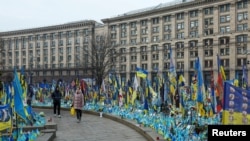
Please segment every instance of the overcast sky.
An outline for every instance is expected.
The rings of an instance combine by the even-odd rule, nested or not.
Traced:
[[[10,31],[22,29],[26,29],[47,26],[62,24],[77,21],[89,19],[94,20],[101,22],[101,18],[102,19],[108,18],[131,11],[158,5],[159,4],[180,1],[178,0],[2,0],[0,6],[0,32],[6,31]]]

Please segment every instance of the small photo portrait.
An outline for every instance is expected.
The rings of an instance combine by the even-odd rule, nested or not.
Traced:
[[[235,89],[232,87],[230,87],[230,92],[233,93],[235,92]]]
[[[229,121],[232,122],[233,122],[234,118],[233,116],[229,116]]]
[[[247,111],[242,111],[242,115],[243,117],[247,117]]]
[[[230,95],[229,93],[229,96],[230,100],[234,100],[235,96],[235,95],[231,93]]]
[[[245,96],[243,96],[243,102],[247,103],[248,102],[248,98]]]
[[[234,101],[229,101],[229,107],[234,107]]]
[[[230,114],[233,114],[234,113],[234,109],[230,108],[229,111]]]
[[[245,110],[247,110],[248,106],[248,104],[247,103],[243,103],[242,105],[242,109]]]
[[[242,94],[243,96],[247,96],[247,93],[243,91]]]
[[[242,123],[244,124],[248,124],[248,119],[244,117],[243,119],[242,117]]]

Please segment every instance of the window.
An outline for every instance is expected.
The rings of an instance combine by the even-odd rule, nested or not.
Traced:
[[[248,13],[246,12],[242,13],[238,13],[237,15],[237,19],[238,21],[247,20],[248,18]]]
[[[131,47],[130,50],[130,52],[136,52],[136,47]]]
[[[190,13],[190,17],[197,17],[198,15],[198,10],[194,10],[189,12]]]
[[[116,29],[116,25],[111,25],[111,31],[115,31]]]
[[[229,67],[229,59],[222,59],[221,58],[220,65],[225,67]]]
[[[204,61],[205,63],[204,67],[207,68],[211,68],[213,65],[213,60],[206,60]]]
[[[40,42],[37,42],[36,44],[36,48],[40,48]]]
[[[142,69],[147,70],[148,69],[147,64],[142,64]]]
[[[59,40],[59,46],[63,46],[63,40]]]
[[[131,62],[136,62],[137,60],[137,56],[131,56]]]
[[[148,29],[146,28],[142,29],[141,28],[141,32],[143,35],[148,33]]]
[[[164,49],[165,51],[169,51],[171,47],[171,43],[167,43],[165,44],[164,45]]]
[[[224,27],[220,27],[220,31],[221,33],[225,33],[230,32],[230,26],[222,26]]]
[[[152,33],[158,33],[159,31],[159,27],[157,26],[158,27],[153,27],[152,31],[154,32]]]
[[[126,71],[126,65],[121,65],[120,68],[121,71]]]
[[[209,15],[213,14],[213,7],[208,7],[210,8],[206,8],[204,9],[204,13],[205,15]]]
[[[126,53],[126,48],[121,48],[120,51],[120,53]]]
[[[152,45],[151,47],[151,51],[158,51],[158,45]]]
[[[147,51],[147,47],[145,46],[141,46],[140,49],[141,52],[143,52]]]
[[[145,61],[149,60],[147,59],[147,55],[141,55],[141,59],[144,61]]]
[[[75,40],[75,44],[80,44],[80,38],[76,38]]]
[[[152,59],[155,60],[159,60],[159,54],[152,54]]]
[[[171,15],[168,15],[163,17],[164,22],[170,22],[171,20]]]
[[[164,36],[164,40],[170,40],[171,38],[171,34],[165,34]]]
[[[136,44],[136,39],[131,39],[130,42],[132,44]]]
[[[141,20],[141,26],[146,26],[147,24],[147,20]]]
[[[219,6],[220,12],[226,12],[230,11],[230,4],[224,4],[226,5],[221,5]]]
[[[176,37],[177,35],[177,39],[183,39],[184,37],[184,32],[179,32],[181,33],[177,33]]]
[[[176,44],[176,48],[179,49],[184,48],[184,42],[177,42]]]
[[[86,36],[90,35],[89,34],[89,29],[83,29],[83,34]]]
[[[197,41],[190,41],[189,43],[189,47],[196,47],[198,43]]]
[[[225,16],[220,16],[220,23],[230,22],[230,16],[228,15],[223,15]]]
[[[142,43],[148,43],[148,37],[142,37],[141,40]]]
[[[178,13],[176,14],[177,20],[181,20],[184,19],[184,12],[180,13]]]
[[[122,32],[121,35],[122,38],[126,37],[126,32]]]
[[[171,25],[165,25],[164,27],[164,31],[171,31]]]
[[[152,65],[152,69],[155,70],[159,68],[159,63],[153,63]]]
[[[126,23],[123,23],[120,25],[121,29],[126,29],[126,25],[127,27]]]
[[[195,31],[191,31],[190,33],[190,37],[198,37],[198,31],[196,29]]]
[[[247,8],[248,1],[246,0],[240,0],[242,1],[238,1],[237,4],[237,9],[240,9]]]
[[[75,35],[76,37],[80,36],[80,31],[79,30],[75,30]]]
[[[48,42],[43,42],[43,47],[48,47]]]
[[[213,29],[212,28],[210,29],[206,29],[205,28],[204,33],[205,37],[207,35],[213,34]]]
[[[131,28],[136,28],[136,22],[131,22],[130,24]]]
[[[33,48],[33,43],[29,43],[29,48]]]
[[[159,18],[158,17],[156,18],[152,18],[152,23],[155,24],[159,24]]]
[[[131,35],[137,35],[137,30],[135,29],[133,30],[131,30]]]
[[[122,40],[120,41],[121,45],[126,45],[126,40]]]
[[[213,25],[213,18],[208,18],[204,19],[204,24],[207,25]]]
[[[198,20],[195,20],[190,22],[190,26],[191,28],[196,27],[198,27]]]
[[[247,35],[240,35],[238,36],[237,37],[237,42],[247,42]]]
[[[177,30],[185,29],[184,28],[184,22],[180,23],[177,23]]]
[[[248,24],[246,23],[244,24],[238,24],[237,27],[237,31],[243,31],[248,29]]]
[[[159,36],[153,36],[152,38],[152,42],[156,42],[159,41]]]
[[[190,51],[190,57],[193,58],[197,57],[198,55],[198,51]],[[206,55],[206,54],[205,53],[205,55]]]
[[[60,32],[58,34],[59,39],[63,38],[63,34],[64,33]]]
[[[164,53],[164,60],[166,60],[170,59],[170,53]]]

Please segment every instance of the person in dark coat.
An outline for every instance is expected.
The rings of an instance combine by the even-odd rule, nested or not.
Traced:
[[[27,105],[31,106],[32,100],[32,98],[34,94],[33,88],[32,84],[29,84],[28,87],[27,101]]]
[[[61,99],[62,95],[59,89],[59,86],[56,86],[55,90],[52,94],[53,103],[54,107],[54,115],[55,117],[57,112],[58,118],[61,118],[60,112],[61,104]]]

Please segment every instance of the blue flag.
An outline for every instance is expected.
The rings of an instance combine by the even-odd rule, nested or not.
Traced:
[[[26,120],[26,116],[23,103],[22,98],[21,96],[23,92],[22,91],[22,90],[19,78],[18,79],[18,75],[15,69],[14,72],[14,79],[12,83],[13,83],[14,91],[14,109],[17,114],[23,119]]]

